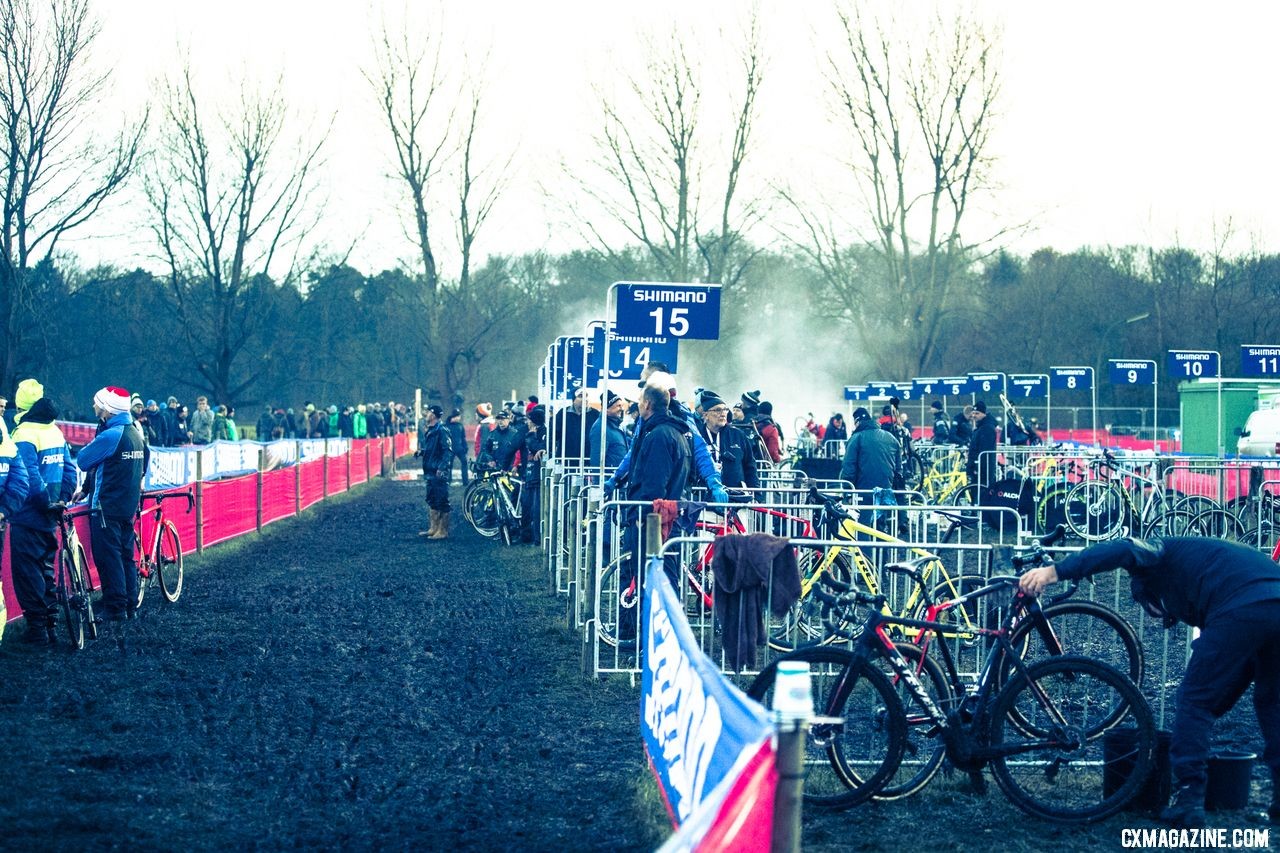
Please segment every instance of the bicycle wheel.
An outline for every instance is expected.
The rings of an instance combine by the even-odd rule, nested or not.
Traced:
[[[1181,536],[1196,535],[1192,530],[1195,514],[1185,510],[1165,510],[1143,525],[1140,534],[1144,538],[1161,538],[1171,536]]]
[[[1035,523],[1034,534],[1043,535],[1054,529],[1058,524],[1067,524],[1066,511],[1066,499],[1069,489],[1064,485],[1055,485],[1041,495],[1036,504]]]
[[[851,651],[833,647],[810,647],[794,651],[772,661],[752,682],[746,693],[771,709],[778,664],[785,661],[808,663],[814,707],[819,715],[843,720],[838,723],[816,723],[810,726],[806,737],[804,767],[804,801],[820,808],[848,808],[869,800],[894,776],[905,752],[906,715],[895,688],[877,667],[869,663],[858,664]]]
[[[1215,508],[1198,513],[1191,521],[1189,535],[1214,538],[1234,542],[1247,543],[1248,539],[1245,526],[1237,516],[1226,510]]]
[[[919,455],[913,451],[905,455],[902,461],[902,475],[907,489],[915,490],[924,478],[925,467]]]
[[[1135,685],[1112,667],[1080,656],[1064,656],[1036,663],[1002,690],[994,702],[988,741],[997,754],[991,765],[995,779],[1010,801],[1029,815],[1062,823],[1084,823],[1099,820],[1120,810],[1141,791],[1150,773],[1157,734],[1151,708]],[[1132,726],[1132,741],[1125,748],[1107,748],[1105,734],[1122,720]],[[1030,734],[1014,721],[1018,717],[1036,722]]]
[[[597,637],[607,646],[624,649],[635,648],[635,636],[639,629],[638,591],[633,583],[626,589],[619,590],[619,571],[621,560],[630,558],[625,555],[614,560],[602,570],[597,580],[597,588],[600,606],[597,622]]]
[[[72,648],[76,650],[83,650],[89,637],[89,629],[92,622],[91,606],[84,577],[83,551],[79,548],[81,563],[76,562],[75,549],[63,546],[59,551],[58,558],[61,565],[58,594]],[[86,610],[89,615],[85,618]]]
[[[172,521],[164,520],[159,539],[159,549],[153,564],[158,577],[159,585],[166,600],[171,603],[176,602],[182,592],[184,576],[183,569],[183,557],[180,539],[177,529]]]
[[[487,485],[476,490],[467,498],[464,507],[464,513],[478,533],[487,538],[493,538],[498,535],[500,526],[497,504],[497,498],[492,485]]]
[[[998,620],[992,625],[993,613],[987,613],[985,598],[978,598],[940,612],[935,620],[939,624],[949,626],[941,636],[948,640],[959,640],[967,645],[973,644],[978,638],[977,629],[983,627],[998,627]],[[930,589],[930,599],[935,603],[951,600],[973,592],[987,585],[986,579],[979,575],[960,575],[953,577],[948,575]],[[925,621],[928,607],[922,601],[911,618]]]
[[[1078,537],[1090,541],[1110,539],[1120,534],[1126,519],[1126,505],[1119,487],[1108,481],[1091,480],[1078,483],[1066,496],[1066,514],[1068,526]]]
[[[886,673],[897,692],[906,712],[906,726],[903,758],[895,773],[874,797],[878,800],[891,800],[906,797],[924,788],[938,772],[945,753],[945,747],[940,728],[908,686],[905,679],[893,672],[887,661],[883,661]],[[952,690],[940,666],[917,646],[910,643],[897,643],[896,647],[910,665],[922,687],[938,709],[946,713],[953,701]]]
[[[771,624],[768,645],[775,650],[786,652],[805,646],[833,641],[822,621],[822,603],[813,594],[805,594],[791,607],[785,615]],[[797,546],[796,550],[801,579],[814,578],[813,583],[820,583],[816,573],[822,572],[845,584],[856,583],[850,558],[844,549],[832,552],[827,549],[808,546]],[[859,582],[859,588],[865,590]]]

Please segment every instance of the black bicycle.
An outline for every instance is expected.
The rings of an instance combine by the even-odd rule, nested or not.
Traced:
[[[821,722],[809,728],[805,800],[819,806],[847,808],[878,796],[894,798],[918,791],[936,775],[945,756],[956,769],[969,773],[978,787],[985,786],[984,768],[990,766],[999,786],[1014,804],[1033,816],[1064,823],[1094,822],[1116,812],[1138,795],[1150,771],[1155,740],[1155,718],[1137,686],[1124,673],[1104,663],[1078,655],[1056,655],[1028,664],[1010,640],[1036,601],[1016,590],[1017,577],[995,577],[984,587],[945,603],[944,609],[964,607],[976,599],[1015,588],[999,627],[976,629],[995,644],[975,686],[963,680],[947,642],[937,642],[942,668],[916,644],[895,644],[889,633],[895,627],[916,629],[941,637],[948,627],[936,619],[906,619],[884,614],[884,595],[816,590],[828,606],[830,628],[853,642],[852,649],[823,646],[800,649],[776,659],[754,680],[747,693],[768,704],[780,662],[799,661],[810,664],[818,713],[839,723]],[[1103,747],[1106,733],[1123,724],[1133,728],[1123,746]],[[1017,566],[1047,560],[1042,548],[1034,545],[1032,555],[1014,560]],[[853,612],[866,614],[860,624],[850,628]]]
[[[56,517],[59,535],[59,542],[55,557],[55,598],[61,610],[73,649],[81,651],[89,640],[96,639],[98,631],[93,609],[92,592],[88,575],[88,563],[83,545],[79,541],[74,525],[74,518],[98,512],[89,507],[69,511],[64,504],[58,503],[51,506],[51,511]]]

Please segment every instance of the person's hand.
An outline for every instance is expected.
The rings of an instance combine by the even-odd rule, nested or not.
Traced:
[[[712,502],[716,504],[729,504],[729,496],[726,490],[722,487],[713,489],[711,491]]]
[[[83,491],[78,489],[73,494],[70,499],[71,503],[77,503],[84,499],[85,495]]]
[[[1055,566],[1050,565],[1031,569],[1020,577],[1019,586],[1023,593],[1033,596],[1037,596],[1049,585],[1057,582],[1059,578]]]

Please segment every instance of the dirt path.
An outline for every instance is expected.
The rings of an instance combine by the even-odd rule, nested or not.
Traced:
[[[563,627],[563,604],[547,593],[538,551],[483,541],[455,516],[455,538],[428,545],[416,535],[422,523],[422,484],[383,481],[252,538],[189,559],[183,598],[175,607],[147,600],[140,620],[130,624],[126,655],[104,640],[80,654],[22,647],[12,634],[0,649],[0,739],[6,762],[0,829],[7,848],[223,849],[247,847],[584,850],[651,848],[661,837],[636,817],[647,775],[638,735],[638,692],[624,684],[587,683],[576,670],[577,638]]]

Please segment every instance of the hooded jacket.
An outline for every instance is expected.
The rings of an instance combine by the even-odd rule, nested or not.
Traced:
[[[108,419],[102,432],[88,445],[80,451],[77,460],[86,475],[86,484],[91,506],[102,511],[103,517],[121,519],[132,518],[138,510],[142,491],[142,481],[147,469],[150,453],[140,431],[134,424],[130,413],[124,412]]]
[[[858,490],[878,488],[893,489],[893,480],[901,474],[900,461],[900,448],[897,440],[870,418],[864,418],[856,423],[853,435],[848,439],[840,474],[841,479],[851,481]]]
[[[17,448],[5,429],[0,424],[0,512],[8,518],[20,511],[24,504],[30,487],[27,473]]]
[[[715,497],[715,492],[723,492],[724,487],[721,476],[712,459],[705,441],[696,428],[696,419],[692,412],[677,400],[673,399],[668,410],[674,416],[680,417],[692,431],[692,464],[698,476]],[[630,474],[631,464],[641,437],[648,424],[642,419],[637,422],[632,440],[631,447],[606,485],[610,487],[625,482]],[[726,496],[718,496],[722,499]]]
[[[22,460],[29,482],[27,495],[21,509],[10,518],[10,522],[29,528],[51,531],[56,528],[56,521],[48,516],[47,509],[51,503],[68,500],[77,488],[79,478],[76,464],[72,459],[69,445],[55,422],[58,413],[50,400],[42,397],[28,410],[12,435],[12,440]]]
[[[631,448],[631,469],[627,482],[626,499],[630,501],[681,500],[687,482],[691,456],[688,443],[690,428],[688,423],[665,411],[650,416],[646,421],[644,430],[639,432]]]

